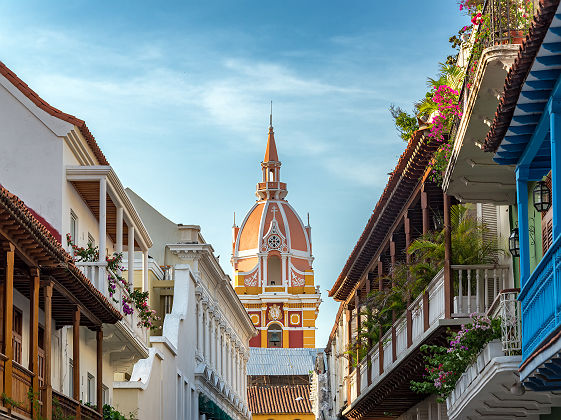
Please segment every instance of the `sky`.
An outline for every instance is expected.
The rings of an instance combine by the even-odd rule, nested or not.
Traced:
[[[447,39],[466,23],[455,0],[439,0],[257,1],[244,0],[168,1],[5,1],[0,2],[0,59],[51,105],[85,120],[123,184],[131,188],[173,222],[200,225],[206,241],[212,244],[226,273],[232,274],[230,264],[233,212],[239,224],[255,201],[255,187],[261,176],[260,164],[265,152],[271,99],[277,151],[282,162],[281,180],[288,183],[288,200],[304,221],[310,212],[316,281],[321,287],[323,301],[317,323],[316,346],[326,345],[339,305],[328,296],[369,217],[406,143],[399,138],[388,110],[392,103],[411,111],[413,103],[425,95],[427,77],[435,77],[440,63],[452,52]]]

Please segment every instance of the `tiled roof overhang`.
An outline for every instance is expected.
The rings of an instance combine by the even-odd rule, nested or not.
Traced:
[[[494,159],[498,164],[515,164],[521,156],[539,121],[556,82],[561,73],[561,16],[558,11],[560,0],[540,0],[540,8],[535,16],[527,36],[517,57],[506,78],[502,97],[499,103],[491,128],[486,137],[483,147],[485,151],[496,153]]]
[[[71,256],[63,249],[61,244],[43,224],[35,217],[22,200],[4,188],[0,186],[0,236],[10,240],[15,245],[19,255],[26,259],[37,263],[42,273],[46,274],[51,277],[72,294],[94,315],[103,323],[109,323],[113,324],[122,319],[122,315],[84,275],[74,263]]]
[[[2,62],[0,60],[0,74],[9,80],[13,85],[36,105],[49,114],[55,117],[74,125],[78,128],[88,144],[99,163],[99,165],[109,165],[107,160],[89,129],[84,121],[72,115],[63,112],[52,106],[45,101]]]
[[[293,385],[289,386],[252,386],[247,388],[249,410],[254,414],[312,414],[312,408],[310,400],[310,387],[307,385]]]
[[[365,228],[334,285],[329,292],[329,296],[339,300],[345,300],[358,282],[382,244],[388,232],[423,176],[434,151],[438,148],[438,144],[424,135],[424,130],[419,130],[413,135],[390,176],[387,184]]]

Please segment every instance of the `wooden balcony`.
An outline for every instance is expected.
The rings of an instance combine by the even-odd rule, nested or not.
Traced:
[[[485,313],[490,310],[496,298],[507,285],[508,267],[491,265],[476,265],[472,266],[452,265],[452,313],[450,317],[445,317],[445,281],[444,270],[440,271],[428,286],[425,292],[416,298],[408,307],[404,314],[395,321],[393,325],[360,363],[350,376],[351,398],[351,405],[343,414],[349,418],[356,419],[385,416],[389,413],[399,415],[423,399],[424,395],[414,393],[410,388],[411,380],[421,380],[424,372],[424,359],[419,347],[424,344],[444,344],[450,328],[454,329],[465,323],[472,313]]]
[[[79,412],[82,420],[100,420],[104,417],[92,408],[84,405],[75,400],[53,390],[53,418],[77,418]]]
[[[10,399],[15,405],[10,405],[6,399],[0,399],[0,413],[11,414],[18,418],[32,419],[32,402],[29,397],[32,385],[33,373],[24,367],[14,361],[12,364],[12,395]],[[81,404],[73,399],[53,390],[53,399],[52,412],[53,418],[77,418],[79,410],[82,419],[87,420],[101,420],[103,416],[92,408]],[[4,394],[4,368],[6,357],[0,353],[0,394]],[[41,410],[45,394],[43,388],[35,402],[40,405],[37,409]]]

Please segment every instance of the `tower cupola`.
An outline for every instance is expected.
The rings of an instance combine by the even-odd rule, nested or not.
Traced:
[[[265,155],[263,162],[261,162],[262,174],[262,182],[257,183],[257,188],[256,195],[259,200],[263,200],[272,199],[281,200],[285,198],[287,194],[286,183],[280,182],[280,173],[281,163],[278,157],[272,123],[272,114],[271,112],[269,130]]]

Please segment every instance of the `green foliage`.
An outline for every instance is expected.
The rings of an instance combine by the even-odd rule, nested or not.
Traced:
[[[433,345],[422,345],[420,350],[426,353],[424,357],[426,363],[425,368],[426,372],[422,381],[411,381],[411,389],[416,392],[426,394],[438,394],[437,402],[444,402],[446,398],[454,389],[458,380],[468,367],[476,361],[478,355],[488,342],[501,337],[501,322],[499,318],[490,319],[486,317],[473,316],[471,323],[463,326],[459,332],[451,334],[448,339],[449,345],[445,347]]]
[[[104,404],[103,409],[103,420],[136,420],[136,416],[132,413],[128,413],[128,417],[126,417],[118,411],[109,405],[108,404]]]
[[[0,396],[1,401],[2,399],[2,404],[5,406],[16,408],[21,408],[25,402],[21,402],[13,399],[9,397],[3,392]]]
[[[416,130],[418,130],[419,126],[415,115],[411,115],[409,114],[401,108],[396,106],[392,104],[389,109],[391,114],[394,119],[395,125],[398,131],[400,136],[403,140],[407,142],[411,137]]]
[[[390,288],[371,291],[358,309],[361,317],[361,326],[345,353],[352,365],[356,366],[392,325],[394,318],[401,316],[409,303],[426,290],[427,287],[444,265],[445,241],[445,230],[443,228],[434,232],[429,232],[413,241],[407,250],[410,257],[410,263],[400,262],[396,264],[389,275],[383,279],[384,284],[391,284]],[[468,212],[468,207],[456,205],[451,207],[450,214],[452,249],[452,264],[473,265],[495,263],[500,250],[496,247],[496,241],[485,239],[486,226]]]
[[[484,234],[488,230],[486,226],[468,212],[469,208],[461,205],[455,205],[450,208],[451,240],[452,250],[451,263],[461,265],[491,264],[496,263],[497,255],[501,250],[497,248],[497,244],[495,240],[486,239]],[[436,273],[443,267],[445,239],[445,230],[443,227],[440,231],[430,232],[416,239],[406,251],[413,256],[416,262],[420,262],[419,271],[427,270],[427,274]]]

